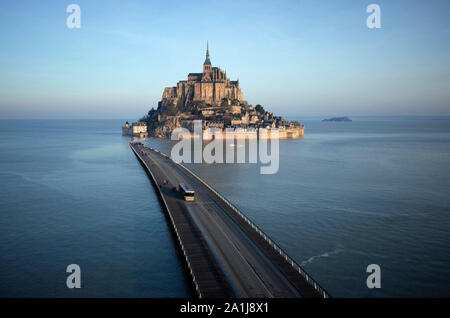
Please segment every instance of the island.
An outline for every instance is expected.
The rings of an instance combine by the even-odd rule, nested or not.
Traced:
[[[334,118],[324,119],[321,121],[328,122],[351,122],[352,120],[347,117],[332,117]]]
[[[288,121],[267,111],[259,104],[253,106],[243,99],[243,95],[240,85],[239,80],[233,81],[228,78],[226,72],[220,68],[212,66],[209,53],[209,48],[207,44],[206,56],[203,66],[203,73],[189,73],[186,80],[179,81],[175,87],[166,87],[156,109],[152,108],[143,118],[131,125],[127,123],[122,126],[123,135],[128,135],[136,137],[143,137],[150,136],[160,138],[170,138],[172,131],[177,128],[186,128],[192,132],[194,127],[194,121],[202,120],[203,137],[212,135],[211,131],[218,129],[224,131],[229,128],[245,132],[249,130],[257,131],[261,128],[270,129],[277,129],[279,138],[283,139],[290,138],[301,138],[304,134],[304,126],[296,121]]]

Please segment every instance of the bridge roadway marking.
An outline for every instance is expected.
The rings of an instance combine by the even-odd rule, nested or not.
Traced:
[[[257,278],[264,290],[265,295],[267,295],[270,297],[274,297],[274,296],[268,289],[264,282],[258,274],[254,267],[252,266],[248,260],[241,252],[238,246],[237,246],[217,223],[214,219],[210,218],[211,222],[214,222],[217,227],[235,249],[237,252],[239,256],[255,273]],[[189,211],[190,212],[192,216],[195,220],[199,227],[202,228],[193,214],[187,205],[188,212]],[[204,234],[208,239],[210,235],[205,234]]]
[[[143,158],[147,157],[143,151],[136,151],[140,148],[129,144],[152,178],[165,207],[174,229],[181,247],[198,293],[200,297],[210,297],[217,298],[238,296],[229,283],[230,280],[224,274],[216,260],[217,258],[212,255],[212,250],[207,246],[204,238],[197,226],[192,221],[193,221],[185,211],[181,205],[183,201],[174,198],[173,192],[168,189],[159,188],[157,179],[163,179],[155,177],[162,172],[149,168],[149,160]]]
[[[229,250],[235,249],[235,245],[228,238],[223,239],[224,234],[223,230],[214,232],[214,234],[211,233],[210,227],[204,227],[204,221],[199,224],[202,228],[201,231],[207,234],[208,239],[212,244],[216,255],[220,255],[221,259],[221,263],[225,266],[228,275],[232,277],[235,286],[237,285],[239,292],[243,297],[273,297],[262,282],[259,276],[254,277],[255,275],[254,270],[244,258],[244,262],[237,257],[241,253],[230,253]],[[160,161],[168,159],[166,159],[150,152],[147,151],[147,154],[152,156],[152,162],[166,175],[166,179],[174,186],[180,183],[186,183],[192,186],[193,182],[186,182],[187,180],[180,175],[180,171],[184,174],[177,166],[170,167],[176,169],[163,169],[159,163],[166,164]],[[195,204],[198,209],[202,206],[199,203],[199,195],[201,191],[196,191],[196,198],[197,202]],[[252,277],[254,281],[241,282],[242,278],[240,278],[244,273],[246,278]],[[216,237],[220,236],[221,240]],[[222,244],[218,243],[222,240]],[[234,264],[234,266],[230,266],[230,264]]]
[[[157,166],[169,182],[170,186],[175,186],[180,183],[187,183],[196,190],[196,202],[186,204],[192,207],[191,212],[203,232],[214,249],[215,255],[220,258],[219,263],[223,264],[228,276],[232,278],[233,282],[243,297],[302,297],[297,290],[227,214],[219,204],[205,191],[204,186],[177,166],[173,161],[146,148],[145,153],[151,167]],[[160,165],[170,166],[164,170]]]

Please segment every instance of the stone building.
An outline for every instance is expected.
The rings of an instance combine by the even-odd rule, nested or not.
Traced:
[[[203,102],[210,105],[220,106],[223,98],[231,100],[243,101],[243,95],[239,85],[239,80],[235,81],[228,80],[226,73],[218,67],[213,67],[210,60],[208,45],[207,44],[206,57],[203,66],[203,73],[189,73],[187,81],[183,80],[178,82],[176,87],[169,87],[165,88],[162,97],[161,106],[180,105],[186,106],[190,102]]]
[[[239,105],[234,105],[230,107],[231,109],[231,113],[234,114],[240,114],[242,110],[242,107]]]
[[[132,127],[132,135],[134,136],[138,136],[142,138],[147,137],[147,124],[144,122],[133,122]]]
[[[129,136],[133,137],[144,138],[148,137],[147,127],[147,123],[143,122],[133,122],[131,126],[127,121],[122,127],[122,135],[125,136]]]
[[[122,126],[122,135],[125,136],[131,136],[132,134],[131,126],[128,121],[123,125]]]

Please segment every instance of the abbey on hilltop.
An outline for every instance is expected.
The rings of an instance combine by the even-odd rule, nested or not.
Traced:
[[[157,109],[153,108],[142,118],[131,126],[126,124],[122,128],[124,135],[139,136],[145,134],[155,137],[169,137],[174,129],[181,127],[186,128],[192,132],[194,128],[194,120],[201,120],[204,132],[208,137],[211,130],[231,128],[239,129],[245,132],[262,128],[278,129],[280,138],[296,138],[303,137],[304,127],[295,121],[288,121],[267,111],[260,105],[253,106],[244,101],[242,92],[239,86],[239,81],[232,81],[228,79],[225,72],[217,67],[212,67],[208,44],[202,73],[190,73],[187,80],[179,81],[176,87],[165,88],[161,99],[158,103]]]
[[[176,87],[166,87],[164,90],[161,102],[161,106],[178,105],[186,106],[191,102],[203,102],[210,105],[217,106],[221,105],[223,99],[236,100],[242,103],[243,99],[243,95],[241,90],[239,87],[239,80],[235,81],[231,81],[227,77],[226,73],[218,67],[213,67],[210,60],[208,43],[207,45],[206,56],[203,66],[203,73],[189,73],[187,81],[183,80],[178,82]]]

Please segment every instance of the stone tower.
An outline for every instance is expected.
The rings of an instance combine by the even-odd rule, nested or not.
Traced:
[[[209,46],[207,41],[207,44],[206,57],[203,66],[203,73],[205,74],[209,74],[211,72],[212,68],[212,66],[209,55]]]
[[[189,73],[187,80],[179,81],[175,87],[165,87],[160,105],[164,106],[175,105],[188,105],[189,103],[202,102],[212,106],[220,106],[223,99],[236,100],[239,102],[243,102],[243,95],[239,85],[239,81],[232,81],[227,77],[225,72],[218,67],[213,67],[210,60],[209,45],[207,42],[206,57],[203,66],[203,73]]]

